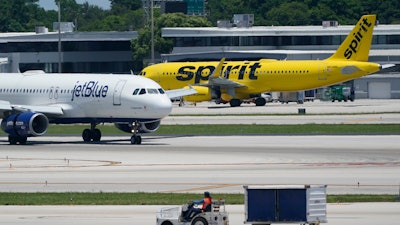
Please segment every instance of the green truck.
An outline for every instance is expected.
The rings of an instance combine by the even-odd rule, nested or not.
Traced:
[[[350,87],[343,85],[337,85],[330,87],[330,88],[328,93],[332,102],[336,101],[336,100],[340,102],[343,101],[347,102],[348,100],[353,101],[354,101],[354,93]]]

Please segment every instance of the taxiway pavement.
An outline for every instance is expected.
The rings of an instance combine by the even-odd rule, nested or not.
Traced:
[[[0,220],[2,224],[25,225],[25,224],[34,225],[68,225],[72,224],[77,225],[126,225],[130,224],[151,225],[156,225],[156,219],[155,214],[158,209],[165,206],[72,206],[0,206]],[[372,204],[368,203],[336,203],[327,205],[327,217],[329,225],[374,225],[378,224],[391,225],[398,225],[400,218],[400,203],[376,203]],[[229,213],[230,225],[243,225],[244,217],[244,205],[227,205],[226,209]]]
[[[0,139],[0,191],[9,192],[69,192],[73,191],[90,192],[110,191],[125,192],[145,191],[150,192],[201,192],[207,190],[213,192],[239,193],[243,191],[242,185],[311,184],[327,184],[329,194],[339,193],[358,194],[368,193],[387,194],[398,194],[400,179],[400,137],[395,135],[342,136],[246,136],[235,135],[231,136],[153,136],[143,138],[142,146],[131,145],[128,137],[105,137],[101,143],[86,144],[77,136],[57,137],[47,136],[34,138],[25,146],[18,145],[10,146],[5,138]]]
[[[243,185],[262,184],[328,184],[328,194],[348,193],[353,194],[398,194],[400,182],[400,139],[398,135],[343,136],[234,136],[144,136],[142,146],[129,145],[129,138],[124,136],[104,137],[102,143],[84,144],[79,136],[47,136],[31,138],[26,146],[9,146],[5,136],[0,136],[0,192],[134,192],[139,191],[162,192],[191,192],[200,193],[207,190],[216,195],[220,192],[241,193]],[[352,103],[331,103],[323,102],[283,105],[275,104],[264,107],[245,106],[238,108],[222,107],[208,104],[180,108],[175,106],[172,116],[166,118],[162,123],[184,123],[179,118],[207,112],[213,116],[188,120],[194,122],[230,114],[232,123],[243,123],[250,118],[244,114],[273,114],[265,118],[258,117],[258,121],[267,120],[271,123],[271,116],[277,116],[277,124],[290,120],[286,114],[295,115],[300,107],[306,109],[306,115],[302,117],[316,116],[307,122],[326,121],[330,113],[337,115],[338,121],[328,123],[399,123],[400,102],[396,100],[362,100]],[[0,206],[0,222],[7,224],[141,224],[155,224],[155,212],[158,206]],[[397,225],[399,220],[400,203],[377,203],[341,204],[328,204],[328,216],[329,224],[353,225],[357,224],[370,225],[374,224]],[[229,210],[231,214],[231,225],[243,224],[244,216],[242,206],[232,206]],[[292,121],[299,123],[299,116]]]

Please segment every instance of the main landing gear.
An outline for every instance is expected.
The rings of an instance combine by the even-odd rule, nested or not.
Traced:
[[[27,137],[16,136],[12,136],[10,135],[9,134],[8,139],[10,145],[15,145],[19,143],[21,145],[25,145],[27,142]]]
[[[82,133],[82,137],[84,142],[89,142],[94,141],[92,142],[97,142],[101,140],[101,131],[99,129],[95,128],[97,124],[95,123],[91,123],[91,129],[84,129]]]
[[[126,132],[127,132],[131,131],[132,135],[130,140],[132,144],[140,145],[142,142],[142,138],[139,134],[138,135],[141,124],[136,121],[131,124],[125,124],[124,128],[118,127],[118,128]],[[97,124],[98,123],[91,123],[91,128],[89,129],[84,129],[82,133],[82,137],[84,142],[99,142],[101,138],[101,132],[99,129],[95,128]]]
[[[231,107],[237,107],[241,105],[242,101],[239,99],[231,99],[230,102],[229,101]]]

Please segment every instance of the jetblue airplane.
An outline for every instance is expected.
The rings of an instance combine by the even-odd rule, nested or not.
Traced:
[[[117,128],[125,132],[132,133],[131,144],[141,144],[142,140],[139,133],[147,133],[156,131],[160,125],[160,120],[168,115],[172,109],[170,98],[196,93],[194,90],[174,90],[166,93],[157,83],[147,78],[133,75],[91,74],[47,74],[41,71],[30,71],[23,73],[0,73],[0,109],[1,127],[8,135],[8,140],[11,145],[20,144],[26,144],[28,137],[45,135],[50,123],[57,124],[90,123],[90,129],[84,129],[81,136],[85,142],[100,141],[102,133],[95,126],[101,123],[114,123]]]

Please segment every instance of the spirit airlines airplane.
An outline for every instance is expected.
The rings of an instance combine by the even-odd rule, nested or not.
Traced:
[[[131,75],[72,74],[47,74],[37,71],[22,73],[0,73],[0,109],[1,127],[8,135],[9,144],[26,144],[27,137],[44,135],[47,130],[49,123],[59,124],[90,123],[92,128],[83,130],[82,137],[85,142],[100,141],[102,132],[95,127],[100,123],[114,123],[116,127],[125,132],[132,133],[131,144],[141,144],[141,136],[137,133],[146,133],[156,131],[160,125],[160,120],[168,115],[172,108],[170,98],[192,93],[181,90],[173,90],[166,93],[156,82],[143,77]]]
[[[229,101],[231,106],[240,106],[242,99],[253,99],[258,107],[266,104],[265,99],[260,97],[260,93],[279,91],[295,91],[313,89],[347,81],[379,71],[382,67],[378,64],[367,62],[372,39],[372,35],[377,15],[363,15],[351,32],[333,55],[326,60],[297,60],[279,61],[271,59],[263,59],[259,61],[227,62],[223,59],[219,62],[176,62],[155,64],[145,68],[140,74],[157,82],[166,90],[191,86],[199,92],[183,99],[196,102],[214,99],[218,101]]]

